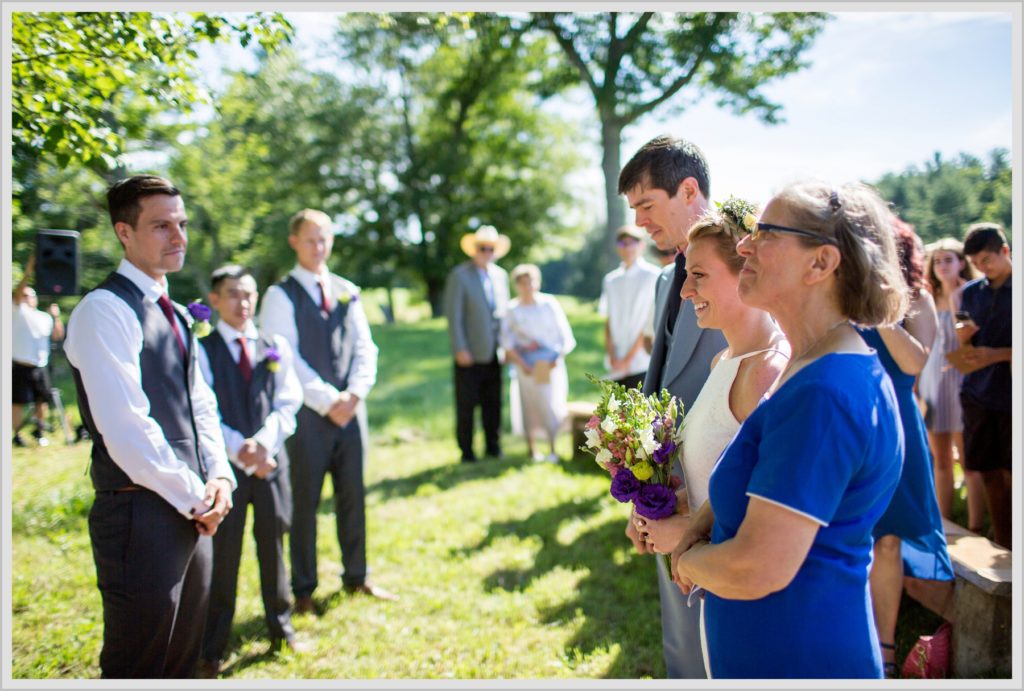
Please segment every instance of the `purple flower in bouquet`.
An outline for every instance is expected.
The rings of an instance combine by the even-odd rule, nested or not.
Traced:
[[[670,439],[669,440],[662,442],[660,447],[653,452],[653,461],[660,465],[664,464],[670,460],[677,448],[675,442]]]
[[[648,519],[657,520],[667,518],[674,514],[677,500],[675,493],[671,488],[656,484],[647,484],[641,486],[633,501],[636,514]]]
[[[197,338],[203,338],[211,332],[212,328],[209,322],[212,313],[209,307],[196,300],[187,305],[187,310],[194,321],[192,327],[192,331]]]
[[[628,468],[621,468],[614,475],[612,479],[610,492],[614,498],[623,503],[635,500],[638,496],[638,493],[642,491],[643,485]]]

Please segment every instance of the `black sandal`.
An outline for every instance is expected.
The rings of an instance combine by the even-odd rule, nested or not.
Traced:
[[[896,662],[883,662],[883,667],[884,677],[887,679],[895,679],[899,678],[899,669]],[[895,653],[896,648],[895,644],[879,642],[879,646],[884,650],[891,650]]]

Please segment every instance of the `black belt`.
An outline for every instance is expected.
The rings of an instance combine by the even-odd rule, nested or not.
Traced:
[[[130,485],[119,488],[108,490],[96,490],[96,494],[112,494],[126,492],[139,491],[145,489],[144,487],[136,485]]]

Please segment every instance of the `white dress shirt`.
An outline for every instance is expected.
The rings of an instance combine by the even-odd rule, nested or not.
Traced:
[[[93,420],[111,457],[133,482],[157,493],[188,519],[209,509],[204,501],[205,487],[203,480],[174,455],[159,425],[150,415],[150,405],[141,383],[140,355],[143,345],[143,333],[138,317],[126,302],[109,291],[100,289],[89,292],[70,315],[64,347],[68,360],[80,373],[90,404]],[[215,397],[203,377],[196,374],[190,394],[201,454],[207,463],[208,478],[227,478],[234,490],[236,482],[225,452]],[[142,292],[145,300],[155,304],[167,288],[123,258],[116,272],[132,281]],[[178,324],[186,337],[185,326]]]
[[[12,316],[12,349],[11,354],[13,362],[36,367],[45,367],[49,359],[51,337],[55,322],[50,314],[31,307],[25,301],[15,305]]]
[[[372,339],[369,324],[361,303],[358,299],[359,288],[349,281],[326,271],[317,275],[297,265],[290,273],[307,292],[317,305],[321,304],[320,281],[324,286],[327,304],[332,305],[345,294],[351,297],[344,325],[345,330],[341,355],[342,361],[346,361],[351,353],[351,363],[348,375],[348,391],[364,401],[376,381],[378,350]],[[321,415],[326,415],[342,393],[325,380],[302,358],[298,342],[298,332],[294,316],[294,307],[290,299],[280,286],[274,285],[267,289],[260,312],[259,323],[261,331],[269,336],[281,336],[291,347],[294,358],[294,368],[303,389],[303,403]]]
[[[293,434],[296,428],[295,416],[302,405],[302,387],[293,369],[291,348],[282,337],[268,337],[280,355],[279,368],[273,375],[275,379],[274,395],[271,410],[263,425],[251,438],[267,450],[269,456],[276,456],[287,438]],[[251,320],[244,326],[244,333],[236,330],[221,319],[215,327],[225,341],[233,360],[237,365],[242,351],[237,339],[245,337],[249,359],[254,370],[259,362],[265,359],[265,353],[260,349],[257,329]],[[238,451],[246,439],[243,434],[226,424],[222,418],[221,425],[229,460],[248,475],[252,475],[256,470],[256,466],[247,466],[238,460]],[[201,343],[197,353],[200,370],[209,385],[213,390],[215,379],[205,348]]]
[[[655,304],[655,288],[660,271],[657,267],[639,257],[628,269],[622,264],[604,277],[599,307],[600,314],[607,317],[613,348],[617,358],[624,357],[642,333],[653,332],[653,324]],[[650,356],[642,346],[629,362],[625,374],[630,375],[646,371],[650,361]],[[606,368],[610,365],[606,355],[605,360]]]

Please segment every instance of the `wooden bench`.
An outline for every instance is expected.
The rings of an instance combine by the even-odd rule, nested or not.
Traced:
[[[971,532],[949,520],[943,519],[949,553],[956,577],[953,587],[937,582],[906,578],[906,593],[953,624],[951,673],[957,678],[973,678],[1012,674],[1011,644],[1012,640],[1012,553],[981,536]]]
[[[586,424],[592,416],[596,406],[595,402],[577,401],[570,401],[567,405],[569,425],[573,442],[573,458],[576,458],[584,454],[580,450],[581,446],[585,445],[586,441],[584,430]]]

